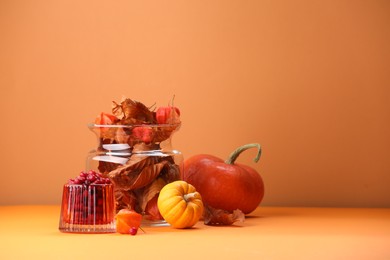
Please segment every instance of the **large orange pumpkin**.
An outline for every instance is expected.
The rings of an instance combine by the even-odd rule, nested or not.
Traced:
[[[201,195],[205,206],[211,206],[212,208],[225,210],[231,212],[238,209],[245,214],[249,214],[257,208],[264,197],[264,186],[262,178],[256,170],[246,165],[240,164],[235,162],[240,153],[250,148],[257,148],[258,152],[254,161],[257,162],[261,154],[261,148],[258,143],[244,145],[240,147],[233,152],[226,161],[211,155],[203,154],[193,156],[184,161],[184,170],[183,179],[194,186]]]

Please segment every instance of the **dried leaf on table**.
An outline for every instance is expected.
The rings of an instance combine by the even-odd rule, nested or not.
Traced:
[[[219,209],[215,209],[207,205],[205,205],[204,218],[204,223],[207,225],[231,225],[236,222],[244,222],[245,218],[245,214],[240,210],[238,209],[231,212],[225,210]]]

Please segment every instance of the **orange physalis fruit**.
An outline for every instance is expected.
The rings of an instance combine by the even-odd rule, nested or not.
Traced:
[[[116,230],[118,233],[125,234],[131,234],[131,230],[139,228],[142,220],[142,215],[138,213],[133,210],[126,209],[122,209],[116,214],[115,218],[116,222]]]

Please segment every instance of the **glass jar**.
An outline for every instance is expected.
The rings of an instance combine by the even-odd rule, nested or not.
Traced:
[[[59,228],[60,232],[83,233],[112,233],[116,232],[114,218],[115,214],[114,201],[114,193],[112,184],[93,184],[89,185],[81,184],[65,184],[63,187],[63,192]]]
[[[183,163],[183,156],[181,152],[172,148],[172,135],[180,128],[180,124],[133,125],[103,125],[89,124],[89,129],[96,134],[98,143],[97,148],[88,153],[86,165],[87,170],[94,170],[99,172],[110,179],[114,185],[115,202],[116,212],[122,209],[127,209],[134,210],[143,215],[143,220],[142,225],[167,225],[158,211],[157,203],[158,195],[163,186],[171,182],[181,179]]]

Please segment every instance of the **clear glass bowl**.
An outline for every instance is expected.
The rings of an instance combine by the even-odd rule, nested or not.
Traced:
[[[180,124],[128,125],[101,125],[91,124],[87,127],[97,136],[97,148],[90,151],[87,157],[86,169],[98,171],[111,180],[114,186],[116,210],[125,209],[134,210],[143,215],[143,221],[142,225],[160,226],[166,223],[158,211],[157,202],[158,195],[163,186],[171,182],[181,179],[183,163],[183,156],[181,152],[173,148],[171,143],[173,134],[180,128]]]
[[[92,184],[88,185],[82,184],[65,184],[63,188],[62,204],[60,216],[59,229],[61,232],[82,233],[112,233],[116,232],[116,228],[114,219],[115,215],[114,189],[112,184]]]

